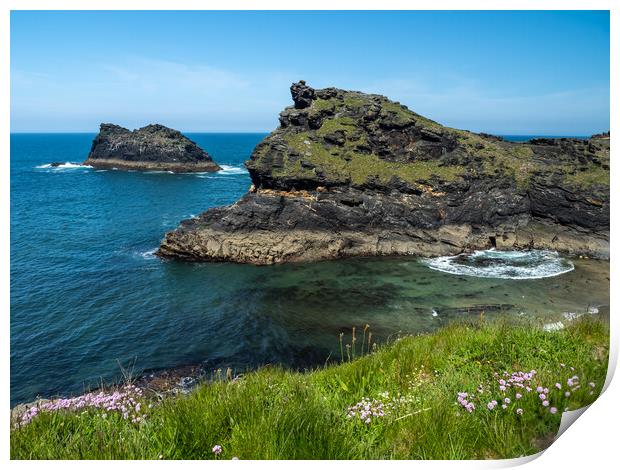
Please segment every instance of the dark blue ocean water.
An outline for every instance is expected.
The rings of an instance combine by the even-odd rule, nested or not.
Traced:
[[[80,162],[85,159],[95,134],[12,134],[11,145],[11,404],[43,396],[78,393],[101,380],[113,380],[119,376],[119,364],[134,363],[136,372],[202,362],[211,367],[230,365],[240,370],[272,362],[297,367],[316,366],[338,351],[338,333],[369,323],[378,341],[398,332],[428,331],[451,319],[485,310],[490,313],[552,315],[571,309],[608,304],[608,285],[601,281],[608,273],[607,263],[578,262],[575,271],[558,277],[533,281],[468,278],[433,271],[413,258],[365,259],[268,267],[163,261],[151,255],[165,233],[183,220],[214,206],[230,204],[246,192],[251,182],[242,165],[264,134],[187,134],[214,157],[224,170],[215,174],[189,175],[95,170],[82,167],[44,168],[51,161]]]

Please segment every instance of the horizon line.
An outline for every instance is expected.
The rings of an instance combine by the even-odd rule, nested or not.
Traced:
[[[540,136],[559,137],[589,137],[594,134],[607,132],[607,130],[592,133],[590,132],[573,133],[567,132],[557,132],[543,133],[545,132],[532,133],[518,132],[520,133],[508,132],[477,131],[465,130],[480,135],[481,133],[500,136],[532,136],[536,137]],[[94,134],[98,134],[100,131],[72,130],[21,130],[19,131],[10,131],[10,134]],[[268,134],[274,131],[262,130],[249,131],[233,130],[213,131],[195,130],[180,130],[178,132],[192,134]]]

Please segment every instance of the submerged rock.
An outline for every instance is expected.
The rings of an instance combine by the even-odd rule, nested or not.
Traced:
[[[221,169],[211,158],[207,153],[178,131],[166,127],[158,124],[152,124],[132,131],[117,125],[103,123],[100,127],[100,131],[94,140],[88,157],[84,164],[100,169],[148,170],[180,172],[208,172],[217,171]]]
[[[280,113],[280,126],[256,146],[247,165],[253,184],[249,192],[231,206],[211,209],[194,219],[183,221],[177,229],[167,234],[157,254],[184,259],[266,264],[371,255],[453,255],[468,250],[495,247],[499,249],[538,248],[605,258],[609,252],[609,137],[585,139],[539,139],[526,143],[510,143],[494,136],[444,127],[382,96],[330,88],[316,90],[299,81],[290,88],[294,104]]]

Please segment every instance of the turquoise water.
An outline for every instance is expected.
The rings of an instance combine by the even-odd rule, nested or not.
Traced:
[[[94,134],[12,134],[11,139],[11,404],[37,397],[81,392],[87,385],[119,377],[119,364],[135,364],[136,372],[202,362],[212,368],[230,366],[242,371],[268,362],[297,367],[314,366],[339,353],[338,334],[369,323],[378,342],[394,334],[431,330],[453,319],[474,315],[531,315],[554,318],[566,311],[584,311],[590,306],[599,306],[603,312],[608,304],[609,264],[588,260],[573,260],[575,269],[560,276],[542,279],[520,280],[469,277],[436,271],[413,258],[359,259],[307,264],[261,267],[226,264],[194,264],[161,260],[151,255],[166,231],[177,226],[179,221],[214,206],[230,204],[246,192],[251,182],[242,165],[264,134],[187,134],[225,167],[217,174],[190,175],[92,170],[85,167],[45,168],[51,161],[78,162],[85,160]]]

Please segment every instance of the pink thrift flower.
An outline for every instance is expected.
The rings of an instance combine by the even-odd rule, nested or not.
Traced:
[[[523,413],[523,409],[519,408],[516,411],[517,414],[522,415]]]
[[[516,393],[515,396],[516,399],[520,399],[522,396],[522,394],[518,393]]]
[[[220,445],[216,445],[212,448],[212,452],[216,455],[217,455],[221,454],[222,450],[222,447]]]
[[[549,410],[550,413],[552,414],[556,414],[557,412],[557,408],[555,407],[551,407]]]
[[[562,387],[560,383],[556,383],[555,386],[559,391]]]
[[[542,402],[542,405],[546,407],[550,406],[549,405],[549,401],[547,400],[546,400]]]

